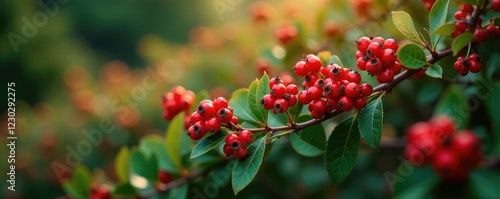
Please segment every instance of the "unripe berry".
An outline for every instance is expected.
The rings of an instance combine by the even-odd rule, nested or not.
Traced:
[[[251,143],[253,140],[253,135],[251,131],[247,130],[244,130],[240,132],[238,136],[240,141],[242,142],[240,143],[247,145],[251,144]]]

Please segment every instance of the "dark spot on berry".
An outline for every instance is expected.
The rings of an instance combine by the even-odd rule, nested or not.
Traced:
[[[240,145],[240,143],[236,141],[234,141],[231,143],[231,147],[234,151],[235,150],[239,149]]]
[[[221,109],[218,111],[218,115],[222,118],[225,118],[228,114],[226,110],[227,109]],[[262,105],[262,101],[261,99],[261,103]]]

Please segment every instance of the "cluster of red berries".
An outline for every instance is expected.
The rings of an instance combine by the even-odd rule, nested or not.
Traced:
[[[277,28],[274,32],[274,34],[277,39],[281,43],[285,45],[287,44],[296,38],[297,38],[299,33],[296,27],[292,25],[284,25],[284,26]]]
[[[103,184],[104,185],[99,185],[95,183],[94,182],[91,186],[91,192],[89,198],[92,199],[111,199],[111,196],[110,191],[108,186]]]
[[[387,83],[393,81],[395,74],[401,73],[401,65],[397,57],[396,52],[398,48],[398,43],[393,39],[388,39],[386,40],[381,37],[376,37],[371,39],[367,37],[360,37],[356,42],[358,51],[356,53],[357,65],[360,70],[367,71],[370,75],[375,76],[378,82],[383,83]]]
[[[440,116],[430,120],[429,122],[420,122],[413,125],[409,128],[407,138],[408,144],[404,152],[407,159],[414,165],[421,165],[427,163],[431,163],[435,170],[442,179],[456,182],[464,180],[472,170],[478,165],[482,158],[480,146],[480,139],[471,131],[465,130],[455,134],[456,128],[453,120],[445,116]]]
[[[429,11],[430,11],[432,7],[436,1],[437,0],[422,0],[422,1],[424,4],[426,10]]]
[[[226,142],[224,146],[223,147],[223,152],[227,155],[225,156],[229,157],[233,154],[235,158],[241,159],[245,158],[248,152],[248,148],[247,147],[253,140],[253,135],[251,131],[247,130],[243,130],[238,133],[232,133],[227,135],[225,140]]]
[[[467,57],[467,58],[463,56],[458,57],[455,63],[454,64],[454,70],[458,71],[460,75],[464,76],[468,74],[469,72],[476,73],[480,71],[482,67],[480,60],[480,56],[478,54],[474,53]]]
[[[465,32],[470,28],[468,23],[467,22],[467,21],[471,16],[474,10],[473,6],[469,4],[461,4],[461,9],[455,12],[454,17],[457,21],[455,23],[455,30],[453,31],[451,36],[454,38],[460,35]],[[482,29],[481,25],[483,21],[481,17],[478,17],[476,23],[477,24],[475,28],[476,28],[473,34],[474,36],[474,40],[478,42],[482,42],[482,41],[486,40],[487,36],[486,32]]]
[[[295,84],[291,84],[285,85],[278,75],[277,77],[270,78],[269,87],[271,90],[270,94],[264,95],[260,102],[264,109],[268,110],[272,109],[275,114],[279,113],[283,113],[287,111],[289,107],[293,107],[297,102],[296,96],[298,93],[298,88]]]
[[[165,120],[171,120],[178,114],[183,111],[188,112],[195,99],[195,95],[193,91],[187,90],[181,86],[177,86],[173,88],[172,89],[172,90],[164,95],[162,99],[162,103],[164,111],[163,112],[163,116]]]
[[[214,101],[208,100],[204,100],[200,102],[195,112],[192,113],[189,118],[189,127],[187,133],[192,140],[198,140],[202,138],[207,132],[214,133],[219,132],[222,123],[228,125],[231,123],[234,125],[238,124],[238,118],[233,115],[233,110],[228,104],[227,100],[222,97],[217,97]]]
[[[336,64],[330,64],[327,66],[323,67],[320,59],[311,53],[295,64],[294,69],[295,73],[299,76],[303,76],[305,79],[302,84],[304,90],[298,93],[298,102],[305,105],[307,104],[313,118],[318,119],[324,116],[325,114],[335,110],[349,111],[354,107],[358,109],[361,109],[366,106],[366,98],[372,94],[373,89],[371,85],[367,84],[360,84],[361,80],[360,74],[352,69],[344,68]]]

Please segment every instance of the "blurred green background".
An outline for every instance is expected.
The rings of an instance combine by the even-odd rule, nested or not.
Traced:
[[[88,139],[83,132],[98,129],[101,121],[111,121],[116,130],[104,135],[104,141],[92,147],[92,152],[80,161],[99,175],[105,173],[111,181],[115,180],[113,161],[120,146],[137,146],[139,138],[148,135],[163,135],[169,123],[162,119],[161,96],[177,84],[196,92],[207,89],[212,96],[228,96],[237,88],[248,87],[252,80],[260,76],[256,66],[258,58],[265,57],[270,65],[270,76],[292,68],[292,63],[305,53],[329,50],[339,55],[347,66],[355,67],[354,52],[354,40],[364,35],[403,38],[387,16],[394,7],[409,11],[420,28],[427,26],[426,13],[420,1],[386,1],[378,0],[372,7],[377,18],[369,20],[355,14],[350,1],[269,1],[271,17],[267,22],[257,22],[252,18],[251,7],[256,1],[241,1],[236,5],[224,4],[230,8],[222,13],[223,19],[215,6],[218,1],[171,0],[167,1],[68,1],[64,4],[55,0],[43,1],[54,13],[43,26],[33,26],[37,30],[33,37],[25,37],[23,30],[38,12],[47,13],[37,1],[17,1],[1,0],[0,13],[0,63],[2,84],[16,82],[16,130],[18,138],[16,152],[17,192],[7,191],[3,180],[0,195],[4,198],[56,198],[64,195],[58,178],[52,167],[54,162],[64,162],[69,149],[75,149],[82,140]],[[394,171],[401,162],[401,151],[405,144],[374,151],[362,145],[357,167],[346,182],[339,186],[330,182],[325,171],[323,157],[309,158],[297,155],[286,140],[275,144],[254,183],[237,196],[244,198],[388,198],[392,194],[383,174]],[[442,81],[425,79],[404,83],[386,99],[384,137],[390,139],[404,134],[405,128],[415,122],[429,119],[440,93],[448,86]],[[282,55],[285,48],[276,41],[272,31],[284,24],[292,24],[300,28],[301,44],[286,47],[287,55]],[[475,113],[474,125],[485,136],[490,129],[485,108],[481,106]],[[333,21],[340,29],[341,34],[331,37],[324,35],[323,25]],[[7,129],[7,106],[1,105],[0,128]],[[232,196],[230,185],[220,190],[218,197],[224,198]],[[13,34],[27,38],[25,42],[12,46]],[[325,128],[331,130],[341,117],[325,124]],[[416,91],[429,92],[429,88],[436,88],[437,92],[425,93],[415,98]],[[498,40],[486,44],[485,50],[499,44]],[[7,172],[6,164],[1,163],[0,173]],[[153,82],[154,86],[146,88],[143,81]],[[374,84],[374,79],[365,75],[364,80]],[[7,156],[7,151],[0,150],[1,159]],[[0,102],[6,102],[6,95],[1,94]],[[475,88],[471,88],[467,95],[473,95]],[[443,61],[450,65],[452,59]],[[492,76],[499,73],[493,69]],[[3,138],[8,135],[1,130]],[[203,181],[196,186],[203,187]],[[486,57],[499,57],[495,54]],[[6,144],[2,138],[0,144]]]

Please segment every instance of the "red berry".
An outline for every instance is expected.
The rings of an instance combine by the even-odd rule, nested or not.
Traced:
[[[356,71],[352,70],[348,72],[345,75],[345,80],[347,80],[347,81],[359,84],[361,80],[361,75]]]
[[[298,95],[298,99],[299,103],[303,104],[307,104],[311,102],[311,100],[309,99],[307,95],[307,91],[303,90],[305,91],[301,91]]]
[[[417,166],[421,165],[426,162],[426,156],[421,152],[419,148],[413,145],[409,145],[405,148],[404,155],[409,162],[413,165]]]
[[[346,85],[344,91],[346,96],[352,99],[354,99],[360,96],[361,90],[361,89],[357,83],[351,82]]]
[[[491,4],[491,9],[496,12],[500,12],[500,0],[493,0]]]
[[[460,10],[459,10],[455,12],[454,17],[456,20],[461,20],[466,18],[467,17],[467,13],[464,12]]]
[[[342,94],[341,89],[340,90],[341,86],[337,83],[334,83],[330,82],[326,84],[324,89],[323,94],[326,97],[330,99],[335,99],[339,98]]]
[[[371,95],[373,91],[373,89],[371,85],[367,83],[364,83],[360,85],[361,87],[361,92],[363,95],[363,96],[367,97]]]
[[[202,117],[196,112],[193,112],[190,117],[190,125],[191,125],[199,121],[201,121]]]
[[[169,173],[165,171],[161,170],[160,170],[158,174],[158,179],[161,183],[165,184],[171,181],[172,179],[172,175]]]
[[[322,66],[322,64],[320,58],[315,55],[311,54],[308,54],[305,59],[307,64],[307,67],[308,71],[314,73],[319,72],[319,71]]]
[[[319,78],[317,74],[313,73],[310,74],[306,76],[305,75],[304,81],[308,87],[314,86],[314,84]]]
[[[457,21],[455,24],[455,30],[458,31],[466,31],[466,30],[468,27],[467,23],[463,21]]]
[[[195,140],[199,140],[200,139],[205,135],[205,131],[201,129],[199,125],[193,125],[188,128],[188,135],[191,139]],[[199,123],[198,121],[197,123]]]
[[[288,107],[288,102],[284,99],[276,99],[273,108],[273,113],[277,114],[278,113],[283,113],[287,111]]]
[[[375,59],[371,59],[368,63],[367,61],[366,67],[366,71],[370,74],[373,75],[377,75],[382,69],[382,67],[380,59],[376,58],[373,58]]]
[[[377,76],[377,81],[381,83],[387,83],[391,82],[394,78],[394,74],[393,70],[389,68],[384,68]]]
[[[481,28],[477,28],[474,32],[473,34],[474,36],[474,40],[478,42],[481,42],[486,40],[487,39],[487,35],[485,31]]]
[[[366,98],[364,97],[359,97],[355,99],[354,100],[354,107],[359,110],[365,107],[367,102]]]
[[[371,43],[376,42],[382,45],[385,43],[385,39],[384,39],[381,37],[376,37],[372,39],[371,42],[373,42]]]
[[[216,116],[217,118],[220,122],[221,123],[229,123],[231,120],[233,116],[233,114],[231,110],[227,108],[223,108],[218,111]]]
[[[368,50],[370,50],[370,51],[373,56],[380,57],[383,53],[383,49],[382,44],[381,44],[377,42],[372,42],[368,47],[367,51]]]
[[[454,151],[456,151],[459,156],[464,158],[470,156],[473,150],[480,150],[480,141],[479,137],[475,136],[477,135],[471,131],[462,131],[455,135],[452,140],[452,146]]]
[[[464,59],[464,58],[465,57],[461,56],[459,57],[458,57],[456,61],[454,63],[454,70],[456,71],[460,71],[460,70],[462,67],[462,63]]]
[[[497,26],[496,28],[494,24],[490,24],[492,25],[489,25],[486,29],[487,34],[491,36],[493,36],[497,35]]]
[[[247,145],[251,144],[251,143],[253,140],[253,135],[251,131],[247,130],[244,130],[240,132],[238,136],[240,141],[242,142],[240,143]]]
[[[286,86],[287,93],[289,93],[293,95],[299,94],[298,93],[298,87],[294,84],[288,84],[290,85]]]
[[[299,76],[306,76],[309,72],[306,67],[307,63],[304,61],[298,61],[295,65],[293,69],[294,69],[295,73]]]
[[[226,144],[230,144],[230,145],[234,142],[240,142],[239,137],[239,136],[233,133],[229,134],[228,134],[225,139]]]
[[[307,95],[308,99],[313,100],[319,100],[322,96],[322,90],[319,88],[315,86],[313,86],[307,89]]]
[[[437,142],[442,143],[449,138],[454,134],[456,130],[455,123],[450,117],[446,116],[440,116],[433,118],[430,120],[430,124],[434,127],[434,137]]]
[[[282,84],[276,84],[272,87],[271,91],[271,95],[276,98],[283,98],[283,97],[287,91],[286,87]]]
[[[279,84],[283,84],[283,80],[278,76],[274,77],[269,80],[269,88],[271,88],[275,85]]]
[[[339,81],[343,79],[344,79],[345,73],[345,72],[341,67],[337,65],[333,65],[333,66],[330,71],[330,75],[329,76],[335,81]]]
[[[395,53],[398,49],[398,43],[393,39],[389,39],[385,40],[384,44],[384,48],[387,49],[392,49]]]
[[[246,146],[243,145],[241,146],[237,149],[234,152],[234,156],[239,159],[241,159],[245,158],[248,152],[248,150]]]
[[[469,73],[469,71],[468,66],[463,65],[459,72],[460,75],[465,76]],[[469,65],[468,63],[467,65]]]
[[[419,122],[414,124],[408,129],[407,138],[407,142],[410,144],[415,144],[415,145],[422,142],[425,139],[432,138],[433,126],[428,123],[424,122]]]
[[[215,116],[216,111],[214,105],[211,103],[202,103],[204,104],[200,104],[197,109],[198,115],[199,113],[201,117],[206,120]]]
[[[473,6],[469,4],[462,4],[462,11],[468,14],[472,14],[472,13],[474,10]]]
[[[451,35],[454,39],[455,38],[464,32],[465,31],[455,30],[454,30]]]
[[[367,37],[362,37],[360,38],[356,41],[357,49],[362,52],[365,52],[370,44],[372,40]]]
[[[469,63],[469,68],[470,72],[475,73],[477,73],[481,71],[482,67],[481,63],[475,60],[470,60]]]
[[[383,53],[383,54],[380,59],[381,59],[382,63],[388,65],[392,66],[395,63],[396,59],[396,55],[394,50],[390,49],[385,49]]]
[[[223,147],[223,151],[226,155],[228,157],[234,154],[234,150],[232,149],[231,145],[226,143]]]
[[[205,121],[205,125],[204,125],[207,132],[214,133],[219,132],[220,130],[220,123],[218,119],[216,118],[212,118],[210,119]]]
[[[239,119],[235,116],[232,116],[231,121],[231,123],[236,125],[237,124],[239,123]]]
[[[318,114],[322,116],[326,111],[327,107],[327,106],[325,101],[321,100],[313,100],[308,106],[308,110],[311,112],[315,112],[320,113]],[[316,119],[318,119],[317,117]]]
[[[439,176],[445,180],[454,181],[462,181],[466,176],[467,175],[465,171],[463,171],[460,167],[460,163],[459,159],[454,151],[449,149],[442,149],[444,150],[437,151],[434,157],[432,162],[434,170],[439,174]]]
[[[339,108],[343,111],[348,111],[352,109],[353,105],[353,101],[351,99],[346,96],[343,96],[339,98],[338,104]]]
[[[218,98],[214,99],[213,103],[215,110],[219,110],[223,108],[227,108],[228,107],[228,103],[226,99],[223,97],[216,97]]]
[[[365,70],[366,70],[367,59],[366,61],[363,57],[359,57],[358,59],[357,57],[357,66],[359,69],[364,71]]]
[[[273,109],[274,105],[275,99],[271,94],[266,94],[261,100],[260,102],[262,107],[263,105],[264,109],[269,110]]]
[[[297,97],[296,99],[295,95],[287,94],[284,97],[284,98],[287,102],[289,107],[293,107],[297,102]]]

